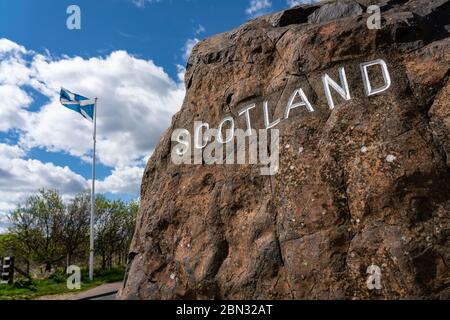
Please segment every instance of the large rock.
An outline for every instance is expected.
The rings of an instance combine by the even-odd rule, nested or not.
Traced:
[[[126,299],[283,299],[450,298],[450,104],[449,68],[450,64],[450,0],[381,0],[382,29],[368,30],[366,8],[375,1],[360,0],[299,7],[253,20],[235,30],[203,41],[195,47],[187,65],[186,80],[187,93],[181,111],[174,116],[171,127],[165,132],[144,173],[141,194],[141,206],[129,257],[128,271],[120,297]],[[291,111],[289,119],[281,121],[276,128],[280,130],[280,164],[278,174],[262,177],[258,165],[174,165],[171,160],[171,134],[176,127],[192,131],[194,121],[208,122],[214,128],[226,115],[233,115],[239,128],[246,128],[245,118],[236,115],[240,109],[254,101],[257,105],[251,115],[254,128],[264,128],[262,102],[268,100],[271,119],[282,117],[290,95],[301,86],[316,112],[300,108]],[[359,63],[380,59],[387,62],[392,81],[391,87],[383,93],[367,97],[365,93]],[[320,77],[326,73],[339,83],[338,67],[345,67],[352,100],[346,101],[332,90],[336,107],[330,111]],[[376,264],[381,270],[381,290],[368,290],[366,268]],[[381,81],[375,68],[370,73],[375,85]]]

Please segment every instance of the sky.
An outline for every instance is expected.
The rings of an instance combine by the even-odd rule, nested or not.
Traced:
[[[142,174],[148,159],[155,148],[163,131],[169,127],[172,116],[180,109],[185,93],[183,78],[185,66],[191,50],[196,43],[210,36],[230,30],[257,16],[281,10],[309,0],[70,0],[0,0],[0,231],[7,226],[7,214],[30,195],[42,188],[54,188],[60,192],[64,200],[68,200],[76,194],[91,187],[92,124],[76,113],[59,105],[59,89],[63,87],[90,98],[98,97],[97,122],[97,167],[96,191],[112,199],[130,200],[138,198]],[[66,13],[69,5],[77,5],[80,10],[80,29],[69,30],[66,23],[73,12]]]

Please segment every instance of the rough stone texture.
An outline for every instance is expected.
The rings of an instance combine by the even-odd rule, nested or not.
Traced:
[[[187,65],[186,80],[187,93],[181,111],[173,117],[172,126],[165,132],[144,173],[141,194],[142,203],[130,252],[128,273],[119,297],[127,299],[353,299],[450,298],[450,120],[449,97],[450,40],[449,36],[450,4],[449,0],[381,0],[383,25],[381,30],[367,30],[365,9],[375,1],[361,0],[313,6],[302,6],[253,20],[234,30],[203,41],[195,47]],[[312,113],[300,108],[293,110],[289,119],[279,123],[281,152],[279,173],[273,176],[261,176],[257,165],[173,165],[170,159],[172,130],[184,127],[192,132],[193,120],[206,121],[214,128],[225,115],[233,114],[240,128],[245,128],[244,118],[237,116],[238,110],[250,102],[257,102],[257,108],[251,114],[253,127],[264,128],[262,102],[268,99],[272,117],[282,117],[289,95],[298,87],[302,87],[315,109]],[[391,88],[382,94],[368,97],[364,94],[359,64],[379,57],[387,61],[393,82]],[[335,95],[336,109],[328,110],[320,78],[324,72],[337,79],[339,66],[345,67],[352,97],[348,102]],[[366,269],[374,263],[382,270],[382,290],[368,290]],[[337,6],[340,12],[328,11]]]
[[[312,14],[308,18],[308,23],[321,23],[331,21],[342,18],[362,15],[363,11],[360,5],[355,2],[351,2],[338,1],[325,4],[319,8]]]

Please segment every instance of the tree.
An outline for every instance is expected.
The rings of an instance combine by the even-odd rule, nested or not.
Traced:
[[[129,250],[134,233],[138,211],[140,206],[139,199],[134,201],[130,201],[127,205],[127,214],[125,218],[125,222],[123,227],[124,233],[123,238],[124,240],[122,245],[120,258],[118,263],[126,262]]]
[[[89,238],[90,212],[90,196],[89,192],[79,193],[73,200],[72,199],[66,207],[63,218],[62,242],[66,255],[66,270],[72,263],[73,257],[86,252]]]
[[[97,199],[96,234],[96,252],[102,257],[102,268],[111,268],[116,256],[119,264],[123,262],[128,250],[134,230],[135,220],[138,208],[137,202],[127,204],[120,200],[110,201],[103,197],[98,197]]]
[[[51,271],[53,265],[64,258],[64,249],[61,245],[61,241],[63,237],[64,219],[64,206],[61,198],[56,190],[40,190],[38,194],[29,197],[23,206],[19,206],[18,209],[13,212],[10,217],[12,224],[10,231],[15,234],[37,262],[45,265],[45,271]]]
[[[16,267],[25,265],[25,273],[28,277],[30,272],[31,252],[18,237],[16,234],[8,233],[10,234],[0,234],[0,257],[13,256],[15,257],[15,265]]]
[[[84,261],[88,254],[89,243],[90,209],[90,194],[86,192],[81,193],[65,204],[56,190],[40,190],[36,195],[32,195],[9,216],[12,225],[9,229],[10,234],[0,239],[0,252],[8,252],[16,257],[16,261],[26,264],[26,273],[30,272],[30,264],[44,265],[46,271],[51,271],[53,267],[66,265],[66,268],[74,262]],[[126,261],[129,246],[133,235],[136,216],[139,206],[137,201],[127,203],[120,200],[111,201],[102,196],[98,196],[96,200],[95,243],[95,254],[101,258],[103,268],[110,268],[116,263],[121,264]]]

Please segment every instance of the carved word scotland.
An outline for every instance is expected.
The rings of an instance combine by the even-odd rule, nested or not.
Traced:
[[[207,127],[206,131],[202,134],[202,128],[206,125],[200,122],[194,122],[194,135],[201,138],[194,141],[194,150],[191,152],[191,135],[189,131],[185,129],[178,129],[174,130],[171,137],[172,141],[179,142],[172,150],[171,159],[174,164],[192,164],[193,157],[193,164],[204,164],[208,165],[217,164],[241,164],[262,165],[260,171],[261,175],[273,175],[277,173],[279,166],[279,129],[263,130],[262,129],[257,131],[253,129],[249,132],[239,129],[234,130],[234,121],[231,125],[231,129],[226,129],[226,138],[224,138],[221,131]],[[268,148],[268,135],[270,135],[270,148]],[[207,140],[214,138],[213,142],[209,144]],[[207,136],[206,140],[202,139],[202,135]],[[228,117],[230,123],[232,118]],[[247,148],[247,138],[248,140],[248,151]],[[224,152],[224,143],[225,145],[225,155]]]
[[[190,133],[187,129],[175,129],[171,138],[176,143],[172,149],[172,161],[176,164],[235,164],[261,164],[269,167],[260,172],[264,175],[271,175],[277,172],[279,155],[278,136],[278,130],[274,129],[282,120],[287,120],[292,113],[298,108],[304,108],[310,112],[316,111],[301,87],[297,88],[291,95],[285,107],[283,119],[270,119],[268,101],[263,101],[262,108],[265,128],[258,131],[252,127],[251,114],[257,107],[255,103],[250,104],[239,110],[238,116],[244,118],[246,125],[246,130],[236,129],[235,118],[229,115],[225,116],[220,122],[217,128],[210,128],[209,123],[195,122],[193,130],[193,142]],[[389,89],[391,85],[391,79],[386,62],[381,59],[359,64],[366,96],[371,96],[379,94]],[[324,92],[330,111],[336,107],[332,95],[332,89],[346,101],[352,100],[346,75],[345,69],[341,66],[338,70],[340,84],[325,73],[321,78]],[[374,88],[369,77],[368,68],[378,66],[381,71],[384,83],[378,87]],[[245,162],[245,156],[240,151],[245,151],[245,137],[249,137],[249,162]],[[270,150],[270,155],[267,151],[267,130],[272,135]],[[237,162],[234,161],[235,139],[237,143]],[[225,143],[226,149],[225,155],[222,148]],[[256,135],[259,134],[259,143]],[[257,142],[259,149],[255,147]],[[258,155],[254,154],[258,151]]]

